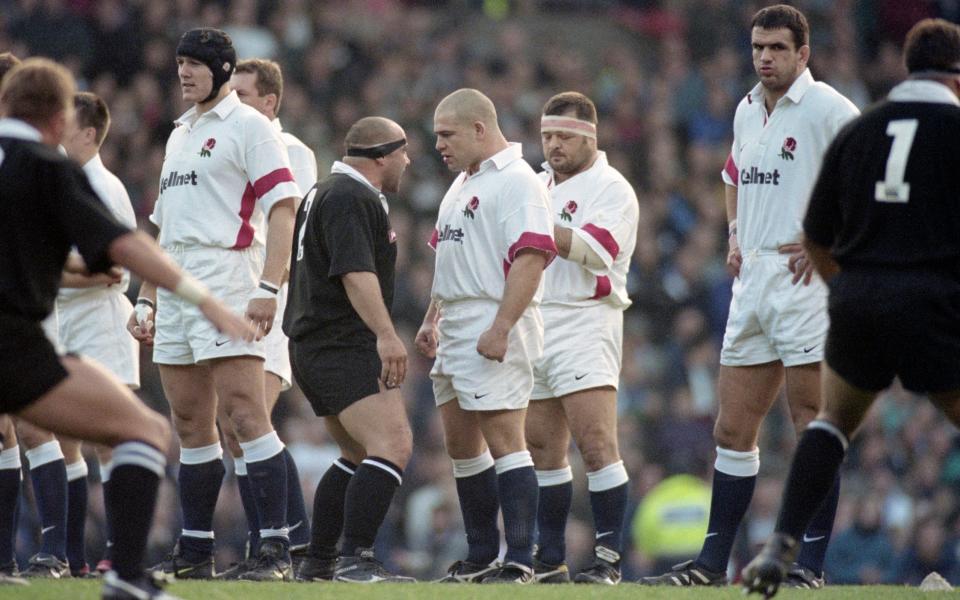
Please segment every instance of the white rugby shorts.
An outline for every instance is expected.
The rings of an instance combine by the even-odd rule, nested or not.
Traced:
[[[139,344],[125,328],[134,308],[125,295],[118,290],[107,289],[76,296],[65,302],[58,302],[59,326],[60,341],[66,351],[94,359],[119,378],[121,382],[134,389],[140,388],[139,363]]]
[[[430,374],[437,406],[458,399],[461,408],[470,411],[524,409],[528,404],[533,385],[533,363],[543,353],[543,323],[538,307],[528,307],[509,333],[507,355],[502,363],[484,358],[476,350],[478,339],[491,325],[499,307],[497,302],[486,300],[470,300],[444,304],[441,308],[441,316],[438,326],[440,334],[436,360]]]
[[[235,341],[217,331],[196,306],[161,288],[157,295],[153,361],[158,364],[189,365],[212,359],[239,356],[251,356],[265,358],[265,345],[262,340],[253,342]],[[259,282],[263,264],[263,248],[253,246],[240,250],[206,247],[176,245],[164,249],[184,271],[198,279],[207,286],[213,295],[238,314],[244,314],[252,294]]]
[[[720,364],[727,366],[747,366],[779,360],[787,367],[818,362],[823,358],[825,340],[829,322],[827,311],[827,288],[816,274],[808,285],[794,284],[788,266],[789,256],[772,251],[745,252],[739,278],[735,279],[731,304],[721,352]]]
[[[622,363],[623,311],[606,303],[580,307],[551,304],[541,306],[544,328],[544,351],[542,357],[534,363],[534,385],[531,399],[535,400],[561,397],[578,391],[605,386],[617,388]]]
[[[265,372],[274,374],[281,379],[281,391],[286,391],[292,387],[292,372],[289,351],[289,340],[282,330],[283,312],[286,306],[288,291],[288,285],[284,282],[277,296],[277,311],[271,331],[264,339],[266,356],[264,368]]]

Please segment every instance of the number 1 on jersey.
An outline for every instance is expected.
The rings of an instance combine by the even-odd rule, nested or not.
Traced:
[[[918,125],[918,119],[892,120],[888,125],[886,133],[894,139],[887,159],[884,180],[876,182],[875,191],[875,199],[880,202],[895,203],[907,203],[910,195],[910,184],[904,181],[906,167]]]

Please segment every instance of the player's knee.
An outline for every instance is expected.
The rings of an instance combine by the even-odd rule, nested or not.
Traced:
[[[404,425],[396,428],[376,442],[376,447],[371,446],[366,449],[366,454],[381,456],[390,460],[402,468],[405,467],[411,456],[413,447],[412,434],[408,426]]]
[[[616,440],[612,435],[605,432],[596,431],[589,435],[585,436],[581,443],[580,451],[584,464],[588,471],[596,471],[618,460]]]
[[[758,429],[748,418],[738,423],[727,419],[718,418],[714,427],[714,439],[717,446],[734,450],[743,451],[752,449],[755,445]]]

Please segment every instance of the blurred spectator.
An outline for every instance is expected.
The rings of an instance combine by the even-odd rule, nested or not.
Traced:
[[[895,558],[894,541],[883,525],[881,517],[882,509],[882,498],[870,493],[862,493],[861,498],[856,504],[854,521],[851,526],[838,532],[833,538],[829,547],[825,565],[826,579],[833,584],[879,585],[890,577]]]

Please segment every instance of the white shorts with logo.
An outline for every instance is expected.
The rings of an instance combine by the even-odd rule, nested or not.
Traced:
[[[827,312],[827,288],[818,276],[814,276],[809,285],[793,284],[788,267],[788,255],[767,251],[744,252],[740,275],[734,282],[732,299],[720,357],[722,366],[746,366],[780,360],[786,367],[820,362],[824,354],[824,344],[829,322]]]
[[[104,289],[90,292],[57,303],[60,324],[59,329],[60,341],[66,352],[92,358],[104,366],[125,384],[133,389],[140,388],[139,363],[139,344],[125,328],[133,310],[133,306],[124,294],[117,290]]]
[[[281,392],[290,389],[292,385],[292,371],[289,352],[289,340],[282,330],[283,312],[286,306],[288,291],[288,286],[285,282],[281,287],[277,297],[277,311],[271,331],[264,339],[266,356],[264,368],[267,373],[272,373],[281,379]]]
[[[543,356],[534,363],[534,386],[531,399],[535,400],[561,397],[578,391],[611,385],[615,390],[618,385],[622,361],[623,311],[606,303],[589,306],[541,305],[545,335]]]
[[[248,342],[232,340],[219,332],[203,315],[198,307],[183,300],[169,291],[158,288],[153,359],[156,364],[189,365],[212,359],[237,356],[265,357],[265,347],[263,341]],[[251,247],[241,250],[231,250],[222,248],[176,245],[164,249],[180,267],[206,285],[213,295],[238,314],[244,314],[251,296],[259,281],[263,264],[263,248]]]
[[[521,409],[527,406],[533,385],[533,364],[543,353],[543,321],[538,307],[528,307],[509,333],[507,353],[502,363],[484,358],[475,350],[479,337],[492,323],[499,307],[499,303],[489,300],[469,300],[442,304],[439,325],[439,345],[435,362],[430,374],[437,406],[452,400],[458,400],[461,408],[470,411]]]

